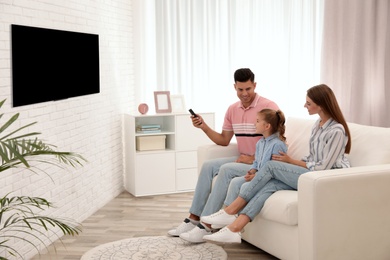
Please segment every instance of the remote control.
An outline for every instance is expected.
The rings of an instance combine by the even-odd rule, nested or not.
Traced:
[[[198,117],[192,109],[189,109],[189,111],[191,114],[192,115],[195,117]]]

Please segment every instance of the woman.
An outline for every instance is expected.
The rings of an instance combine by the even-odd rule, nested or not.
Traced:
[[[241,243],[241,231],[247,223],[253,220],[255,216],[259,213],[264,204],[265,200],[276,191],[281,189],[290,190],[296,190],[299,176],[310,171],[344,168],[351,167],[345,155],[350,152],[351,146],[351,139],[349,129],[333,92],[327,85],[319,85],[311,88],[307,91],[306,102],[304,106],[308,111],[310,115],[316,114],[320,117],[313,126],[310,138],[310,154],[299,160],[294,159],[282,152],[278,155],[273,155],[272,160],[267,163],[256,175],[250,182],[244,184],[241,189],[237,198],[233,202],[226,201],[227,207],[209,216],[202,217],[202,221],[217,226],[228,225],[217,232],[203,237],[204,240],[225,243]],[[234,215],[239,213],[238,218]]]

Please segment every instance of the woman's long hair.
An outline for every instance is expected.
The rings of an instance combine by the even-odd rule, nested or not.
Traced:
[[[350,133],[349,128],[341,110],[338,103],[333,91],[325,84],[321,84],[313,87],[307,90],[307,96],[316,104],[321,107],[322,111],[329,116],[338,123],[342,124],[345,130],[346,134],[348,138],[348,141],[345,148],[345,153],[349,153],[351,149],[351,137]]]

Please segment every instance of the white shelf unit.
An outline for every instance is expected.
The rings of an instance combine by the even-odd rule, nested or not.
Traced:
[[[193,191],[195,187],[198,177],[197,160],[197,150],[198,146],[213,143],[203,131],[193,126],[189,114],[165,114],[143,115],[136,115],[124,114],[124,120],[125,174],[124,179],[125,189],[135,196],[143,196],[183,192]],[[165,149],[161,150],[140,151],[136,150],[137,136],[165,135]],[[161,132],[155,133],[137,133],[136,126],[147,124],[156,124],[161,125]],[[214,129],[215,123],[214,113],[200,113],[204,120],[210,127]]]

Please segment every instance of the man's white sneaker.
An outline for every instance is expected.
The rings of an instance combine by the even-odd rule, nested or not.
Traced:
[[[207,242],[222,243],[220,244],[227,243],[229,244],[234,243],[241,243],[241,232],[233,232],[228,229],[228,227],[224,227],[224,228],[217,232],[209,235],[206,235],[202,238]]]
[[[237,216],[235,215],[230,215],[226,213],[224,209],[221,209],[221,210],[208,216],[205,216],[201,217],[201,221],[205,223],[211,224],[213,228],[220,228],[228,225],[232,223],[233,223]]]
[[[180,234],[180,238],[188,242],[195,243],[200,243],[205,242],[203,239],[204,236],[212,233],[210,232],[212,231],[207,231],[203,225],[202,224],[198,224],[195,228],[188,232]]]
[[[173,229],[168,231],[168,235],[177,237],[181,235],[179,234],[185,233],[190,231],[196,227],[187,217],[176,229]]]

